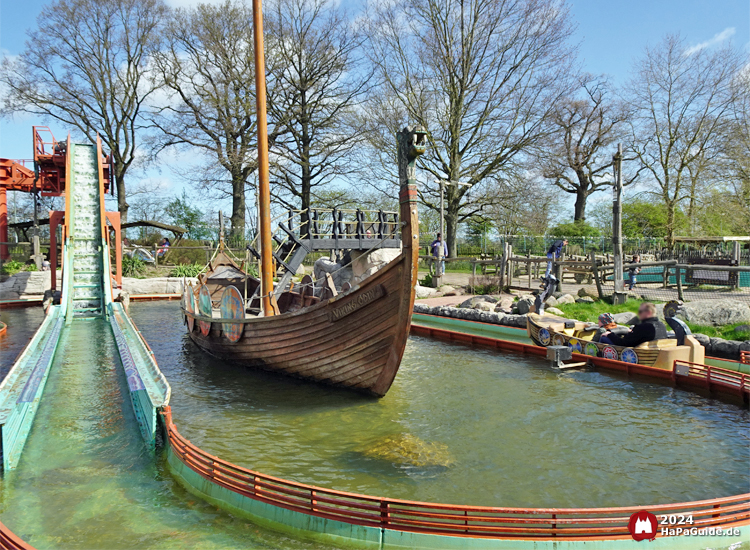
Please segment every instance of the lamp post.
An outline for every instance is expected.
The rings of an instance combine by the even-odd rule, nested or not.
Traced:
[[[435,183],[439,183],[440,193],[440,233],[442,241],[438,249],[436,276],[433,280],[433,287],[438,288],[442,283],[442,279],[443,271],[442,267],[443,261],[445,241],[444,225],[444,189],[446,185],[466,186],[470,188],[472,184],[463,182],[444,180],[435,180]]]
[[[627,296],[624,289],[623,264],[622,231],[622,145],[618,143],[618,151],[613,157],[614,182],[613,189],[613,237],[612,237],[614,257],[614,285],[613,304],[621,304],[625,302]]]

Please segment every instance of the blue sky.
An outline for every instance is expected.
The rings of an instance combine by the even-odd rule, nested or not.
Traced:
[[[579,43],[581,63],[586,71],[597,74],[608,74],[616,84],[626,82],[632,62],[648,44],[655,44],[667,33],[681,33],[691,46],[709,45],[730,39],[747,50],[750,40],[750,0],[632,0],[625,2],[615,2],[611,0],[571,0],[569,4],[575,21],[578,26],[574,40]],[[5,54],[17,54],[22,50],[25,39],[25,30],[34,26],[36,18],[47,2],[40,0],[0,0],[0,49]],[[0,120],[0,158],[27,158],[31,156],[31,125],[46,124],[43,120],[24,115],[12,121]],[[142,176],[163,180],[177,194],[183,185],[168,168],[159,173],[153,170]],[[49,125],[58,140],[64,138],[69,130],[50,120]],[[167,0],[173,5],[185,6],[195,2],[191,0]]]

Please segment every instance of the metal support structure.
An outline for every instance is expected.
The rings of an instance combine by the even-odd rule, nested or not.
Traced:
[[[0,187],[0,243],[8,243],[8,226],[7,203],[7,195],[5,187]],[[9,250],[7,244],[0,244],[0,261],[5,261],[10,259]]]
[[[618,151],[613,157],[614,180],[613,193],[613,237],[612,237],[614,256],[614,293],[612,298],[613,304],[621,304],[626,301],[627,295],[624,289],[623,261],[622,240],[622,145],[618,143]]]

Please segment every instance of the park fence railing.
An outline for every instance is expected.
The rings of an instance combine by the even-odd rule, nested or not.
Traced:
[[[625,288],[633,298],[662,302],[677,300],[685,302],[713,299],[728,299],[750,304],[750,265],[725,265],[709,263],[695,256],[682,261],[674,259],[623,264],[623,277]],[[500,258],[488,258],[480,256],[469,256],[446,259],[446,270],[451,271],[451,264],[461,263],[469,265],[471,270],[470,285],[472,291],[495,292],[501,289],[531,292],[539,289],[548,261],[545,255],[518,254],[511,245],[507,245]],[[587,295],[607,299],[613,295],[615,290],[615,267],[612,255],[600,255],[593,252],[586,256],[565,256],[554,264],[554,272],[560,282],[559,291],[577,295],[584,287]],[[421,256],[422,260],[433,274],[436,262],[433,256]],[[637,270],[631,291],[630,270]]]

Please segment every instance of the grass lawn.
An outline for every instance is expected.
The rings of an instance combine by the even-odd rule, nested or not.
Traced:
[[[605,312],[614,313],[630,312],[637,313],[641,300],[630,299],[623,304],[616,306],[603,301],[599,301],[592,303],[561,304],[556,307],[565,313],[565,316],[582,321],[596,322],[600,314]],[[750,340],[750,331],[736,332],[734,328],[745,323],[739,323],[727,325],[719,327],[709,326],[703,326],[687,323],[693,333],[699,333],[704,334],[710,337],[717,337],[729,340]],[[658,303],[656,307],[661,307]]]

